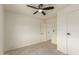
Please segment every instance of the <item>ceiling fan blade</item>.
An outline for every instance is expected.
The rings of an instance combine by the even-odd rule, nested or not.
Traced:
[[[43,10],[42,13],[43,15],[47,15],[46,14]]]
[[[33,6],[27,5],[27,6],[35,9],[39,9],[38,8]]]
[[[35,14],[39,11],[37,11],[32,14]]]
[[[54,7],[45,7],[47,8],[43,8],[43,10],[47,10],[54,9]]]

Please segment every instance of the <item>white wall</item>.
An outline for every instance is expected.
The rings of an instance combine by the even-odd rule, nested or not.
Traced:
[[[51,40],[53,44],[56,44],[57,42],[57,18],[58,17],[54,16],[53,17],[47,20],[47,40]]]
[[[13,49],[18,48],[29,45],[37,43],[41,42],[40,41],[40,22],[42,21],[28,16],[26,15],[16,13],[10,12],[6,12],[5,15],[5,51]]]
[[[3,37],[4,34],[3,29],[4,31],[3,26],[4,26],[3,23],[4,19],[2,18],[4,17],[3,12],[3,7],[4,6],[0,5],[0,54],[3,54],[3,45],[4,35]]]

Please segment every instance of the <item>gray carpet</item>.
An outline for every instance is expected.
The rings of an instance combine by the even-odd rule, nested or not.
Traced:
[[[37,44],[29,46],[28,46],[21,48],[16,49],[5,52],[5,55],[64,55],[64,54],[58,51],[56,47],[57,46],[53,44],[49,41],[45,42],[44,42]]]

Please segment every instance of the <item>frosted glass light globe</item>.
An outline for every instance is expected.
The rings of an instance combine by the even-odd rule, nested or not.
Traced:
[[[44,10],[40,9],[37,11],[41,12]]]

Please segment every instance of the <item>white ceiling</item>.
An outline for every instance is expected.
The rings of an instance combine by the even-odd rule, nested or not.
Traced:
[[[46,4],[42,7],[46,7],[51,5],[56,7],[54,8],[56,9],[48,10],[45,11],[46,15],[47,16],[45,16],[40,13],[38,13],[34,15],[32,14],[37,10],[26,6],[26,4],[5,4],[4,7],[5,11],[13,12],[25,14],[36,18],[43,19],[47,19],[56,15],[57,11],[61,10],[61,9],[66,7],[67,6],[69,5],[65,4],[52,4],[48,5],[50,4]],[[33,6],[37,7],[39,5],[37,4],[30,4]]]

